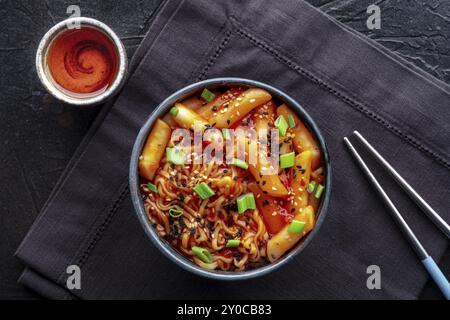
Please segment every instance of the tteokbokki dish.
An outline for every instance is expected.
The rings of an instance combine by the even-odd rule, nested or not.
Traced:
[[[204,90],[175,104],[166,115],[156,120],[147,138],[139,159],[140,188],[147,217],[158,235],[172,245],[176,250],[199,266],[209,270],[242,271],[277,261],[315,228],[316,215],[324,193],[324,170],[321,152],[313,135],[296,113],[287,105],[271,96],[268,91],[256,87],[228,86]],[[217,154],[225,154],[218,159]],[[267,152],[258,152],[263,149]]]

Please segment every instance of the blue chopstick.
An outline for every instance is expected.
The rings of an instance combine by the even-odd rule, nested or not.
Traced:
[[[450,284],[438,266],[424,248],[413,232],[389,197],[362,158],[347,137],[344,137],[344,141],[353,156],[354,157],[365,174],[388,208],[394,219],[397,223],[406,238],[411,245],[429,274],[441,291],[447,300],[450,300]]]
[[[450,301],[450,285],[444,274],[431,256],[429,256],[422,260],[423,264],[427,270],[431,277],[437,285],[448,301],[449,299]]]

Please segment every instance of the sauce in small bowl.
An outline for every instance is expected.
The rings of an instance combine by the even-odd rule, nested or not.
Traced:
[[[82,27],[81,29],[69,30],[55,38],[49,49],[47,63],[51,75],[55,82],[70,94],[81,97],[86,96],[94,96],[107,90],[114,81],[117,74],[118,58],[114,44],[111,39],[100,31],[91,27]]]
[[[91,105],[101,103],[119,91],[124,82],[127,68],[127,60],[125,50],[120,40],[111,29],[99,21],[88,18],[72,18],[61,22],[48,31],[41,41],[37,54],[36,63],[39,77],[46,88],[53,96],[67,103],[74,105]],[[75,22],[79,27],[73,29]]]

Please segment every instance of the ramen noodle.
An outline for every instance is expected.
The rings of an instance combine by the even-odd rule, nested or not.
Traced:
[[[201,267],[209,270],[242,271],[279,260],[315,227],[316,215],[324,189],[324,172],[320,150],[312,134],[293,110],[263,89],[254,87],[231,86],[204,90],[174,105],[166,115],[155,122],[143,148],[139,159],[140,187],[147,216],[157,234],[183,255]]]

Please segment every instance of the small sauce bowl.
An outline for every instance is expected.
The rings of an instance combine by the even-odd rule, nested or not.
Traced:
[[[84,17],[76,17],[67,19],[58,23],[47,32],[40,41],[36,56],[36,67],[39,78],[41,82],[48,92],[56,98],[71,105],[80,106],[87,106],[96,105],[104,102],[111,97],[118,93],[125,81],[128,68],[128,63],[125,49],[119,37],[105,24],[95,19]],[[89,43],[99,50],[101,55],[103,53],[111,60],[104,59],[103,70],[94,75],[95,67],[100,67],[98,58],[97,61],[98,65],[91,65],[81,71],[85,72],[84,76],[93,75],[101,78],[105,65],[109,63],[110,71],[110,76],[106,84],[99,89],[92,90],[92,92],[79,92],[70,90],[56,80],[49,65],[50,54],[60,39],[77,30],[85,30],[89,29],[93,32],[102,37],[110,46],[110,52],[114,56],[108,55],[104,52],[105,48],[91,40]],[[83,61],[78,61],[78,56],[72,52],[64,54],[59,59],[62,69],[67,68],[71,58],[74,63],[80,64],[77,68],[83,69]],[[85,81],[87,85],[91,85],[84,77],[73,78],[81,84]],[[88,52],[88,46],[72,50],[80,50],[76,52]],[[75,70],[79,75],[80,70]]]

